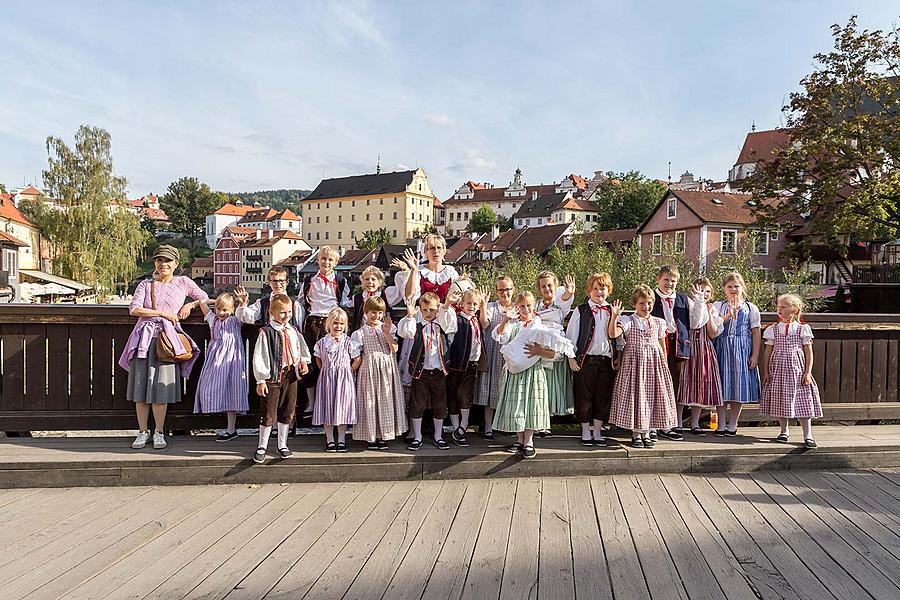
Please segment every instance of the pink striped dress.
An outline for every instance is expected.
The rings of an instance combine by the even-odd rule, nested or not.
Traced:
[[[723,405],[722,392],[718,362],[714,346],[708,336],[706,321],[699,327],[690,331],[691,348],[691,355],[684,364],[680,379],[678,396],[685,406],[712,407]],[[713,304],[707,304],[708,317],[716,323],[717,328],[721,326],[721,318]]]
[[[211,330],[211,337],[207,349],[195,397],[194,412],[207,414],[231,411],[246,413],[248,409],[248,380],[243,341],[241,335],[241,324],[234,315],[222,322],[211,309],[205,318]]]
[[[316,388],[316,397],[312,420],[312,425],[351,425],[356,423],[356,386],[351,365],[351,360],[361,354],[361,346],[343,333],[338,339],[331,335],[327,335],[316,342],[313,355],[321,360],[321,369]]]

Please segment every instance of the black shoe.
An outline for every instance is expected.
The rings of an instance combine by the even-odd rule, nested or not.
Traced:
[[[216,437],[216,442],[225,442],[230,441],[238,437],[238,433],[236,430],[232,432],[224,431],[220,433]]]
[[[259,447],[254,454],[252,458],[255,463],[260,464],[264,463],[266,458],[266,451],[263,447]]]
[[[528,445],[529,446],[524,446],[523,451],[523,457],[527,459],[533,458],[537,455],[534,446]]]
[[[643,448],[645,447],[644,442],[641,438],[632,438],[631,443],[632,447],[637,448]]]
[[[655,442],[656,441],[658,437],[657,432],[656,430],[651,430],[649,433],[649,439],[654,441]]]
[[[338,442],[336,448],[337,452],[342,453],[348,452],[349,450],[348,444],[345,442]]]
[[[695,427],[691,429],[691,433],[696,436],[700,437],[701,436],[705,436],[705,431],[700,427]]]
[[[654,448],[658,440],[652,437],[648,437],[643,439],[644,447],[647,448]]]
[[[776,442],[783,443],[788,443],[789,441],[789,435],[786,433],[780,433],[775,439]]]
[[[442,439],[437,439],[439,440],[434,440],[434,444],[438,449],[442,450],[446,450],[450,448],[450,446],[446,441]]]
[[[664,436],[674,441],[678,442],[684,439],[684,434],[679,431],[678,428],[673,427],[673,428],[667,431],[660,431],[659,434]]]
[[[488,431],[490,432],[483,432],[481,435],[482,439],[489,441],[493,441],[495,438],[493,431]]]
[[[378,440],[377,443],[377,449],[380,450],[385,450],[389,448],[389,447],[387,442],[383,440]]]
[[[370,450],[379,450],[379,442],[377,439],[376,441],[370,442],[367,445],[367,449]]]
[[[418,440],[414,439],[408,443],[407,448],[409,450],[414,451],[418,451],[420,448],[422,443],[421,440]]]
[[[288,431],[288,433],[287,437],[290,438],[294,438],[296,435],[296,423],[292,423]]]
[[[462,447],[468,447],[469,445],[466,438],[465,431],[462,427],[459,427],[453,431],[451,435],[453,441],[457,446]]]
[[[336,448],[337,448],[335,443],[333,442],[327,442],[326,445],[326,452],[333,453],[337,451]]]
[[[725,429],[719,430],[718,429],[713,432],[716,437],[726,437],[727,434]]]
[[[587,447],[593,447],[594,445],[594,441],[592,438],[584,439],[586,438],[581,438],[581,445]]]
[[[814,439],[810,438],[806,439],[805,440],[805,447],[808,448],[812,449],[813,448],[817,448],[817,444]]]
[[[726,437],[733,437],[737,436],[737,430],[728,430],[726,429],[724,433]]]
[[[522,451],[523,447],[523,444],[517,441],[504,449],[505,452],[515,454]]]
[[[293,453],[292,452],[289,448],[285,447],[286,448],[282,448],[278,449],[278,452],[282,459],[287,459],[293,457]]]
[[[606,447],[607,445],[607,441],[605,437],[601,437],[594,440],[594,446],[599,447]]]

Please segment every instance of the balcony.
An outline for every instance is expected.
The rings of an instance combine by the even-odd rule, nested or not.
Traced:
[[[253,267],[246,267],[245,271],[250,274],[261,274],[263,271],[262,267],[255,266]]]
[[[259,254],[249,254],[244,257],[244,260],[249,261],[261,261],[264,259],[263,255]]]

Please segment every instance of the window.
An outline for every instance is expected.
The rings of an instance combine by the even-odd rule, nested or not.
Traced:
[[[351,230],[351,236],[349,236],[353,239],[355,239],[355,230]]]
[[[753,253],[757,255],[769,255],[769,234],[766,232],[752,232],[753,242]]]
[[[327,214],[325,217],[325,222],[326,224],[329,223],[329,217]]]
[[[685,248],[685,231],[675,231],[675,252],[684,252]]]
[[[381,199],[379,199],[379,204],[382,205],[384,204],[383,198]]]
[[[668,199],[667,204],[667,219],[672,219],[676,217],[677,199],[673,197]]]
[[[574,214],[570,214],[570,221],[573,222],[575,221],[575,214],[573,213]]]
[[[778,231],[774,231],[769,234],[769,240],[772,241],[777,241],[778,239],[779,233]]]
[[[662,251],[662,234],[653,234],[652,238],[651,253],[656,256],[661,255]]]
[[[464,213],[464,217],[467,221],[469,218],[469,213],[467,212]]]
[[[367,213],[366,216],[366,220],[369,221],[370,219],[370,214]]]
[[[384,219],[383,214],[384,213],[379,213],[379,220],[383,220]]]
[[[393,230],[392,235],[395,239],[397,236],[397,230]]]
[[[337,237],[338,239],[342,239],[342,231],[338,231],[337,233]]]
[[[393,219],[397,220],[396,219],[398,218],[398,214],[399,213],[395,212],[393,214]]]
[[[355,222],[355,214],[353,215],[351,215],[351,222]]]
[[[311,240],[311,233],[308,232],[307,235],[307,240]]]
[[[721,230],[720,253],[733,254],[737,251],[737,230]]]
[[[451,223],[454,219],[454,213],[450,212],[449,215],[449,221],[451,221]]]
[[[366,206],[369,206],[370,204],[370,199],[366,199]]]
[[[355,207],[355,201],[356,200],[352,201],[352,207]]]
[[[543,219],[541,218],[537,218],[537,225],[542,225],[543,223]]]
[[[316,232],[316,240],[319,240],[320,238],[320,232]]]
[[[317,216],[317,218],[316,223],[319,224],[320,222],[320,217]]]
[[[342,216],[340,215],[338,215],[338,221],[339,223],[342,222]]]

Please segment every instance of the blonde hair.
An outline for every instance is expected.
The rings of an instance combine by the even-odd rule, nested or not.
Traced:
[[[276,306],[284,306],[293,307],[293,302],[290,297],[285,294],[278,294],[273,296],[270,302],[270,314],[274,311]]]
[[[480,300],[481,294],[478,289],[473,287],[465,291],[462,295],[461,300],[465,301],[474,298]]]
[[[533,293],[529,291],[525,290],[520,292],[515,296],[514,303],[517,305],[523,303],[523,301],[526,301],[533,305],[535,302],[535,297]]]
[[[421,295],[418,302],[420,306],[424,304],[430,304],[435,303],[440,304],[440,299],[438,295],[433,292],[426,292]]]
[[[595,272],[588,277],[586,287],[587,292],[589,295],[594,285],[598,282],[602,285],[607,287],[609,295],[611,294],[614,288],[610,274],[606,272]]]
[[[424,241],[424,249],[426,250],[432,247],[436,247],[439,245],[446,249],[447,247],[446,240],[442,235],[438,234],[430,234],[425,236]]]
[[[553,271],[546,270],[539,273],[536,278],[536,284],[540,285],[539,284],[541,280],[546,279],[552,279],[554,283],[554,286],[559,287],[559,280],[557,276]]]
[[[215,303],[215,307],[217,310],[225,307],[226,304],[230,305],[233,314],[236,303],[236,298],[234,294],[230,292],[223,292],[216,297]]]
[[[797,311],[793,318],[799,319],[803,308],[803,301],[798,295],[791,293],[785,293],[777,297],[776,303],[779,304],[783,301],[787,304],[796,308]]]
[[[730,282],[735,281],[741,285],[741,295],[742,299],[747,299],[746,290],[746,285],[744,280],[741,274],[735,271],[727,274],[724,276],[722,285],[724,289]]]
[[[384,275],[382,271],[377,267],[373,265],[370,265],[363,270],[360,276],[360,281],[370,276],[375,276],[380,282],[382,286],[385,281]]]
[[[654,300],[654,293],[652,289],[648,286],[644,284],[640,284],[634,288],[632,296],[632,303],[637,304],[639,300],[648,299]]]
[[[371,311],[386,311],[386,303],[381,297],[377,296],[371,296],[364,301],[363,308],[363,314],[367,313]]]
[[[329,246],[321,246],[319,250],[319,257],[330,254],[336,260],[340,260],[340,255],[334,247]]]
[[[333,325],[336,320],[342,317],[346,323],[349,323],[349,318],[345,310],[339,307],[335,307],[330,310],[327,316],[325,326],[327,332],[331,334]]]

